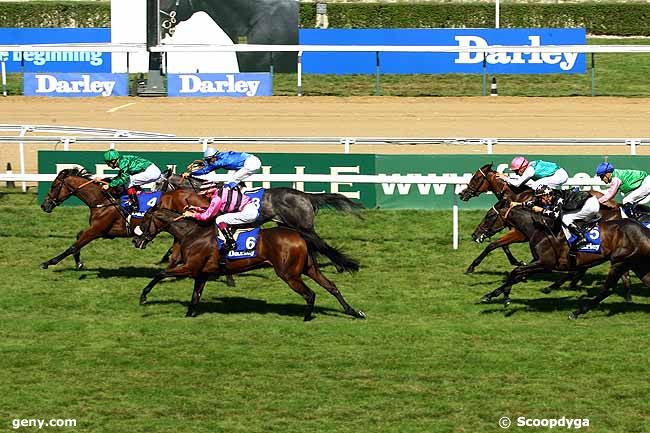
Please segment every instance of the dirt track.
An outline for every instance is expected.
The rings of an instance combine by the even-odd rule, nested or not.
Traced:
[[[0,123],[98,127],[168,133],[184,136],[319,136],[342,137],[378,136],[389,137],[462,137],[469,138],[506,137],[564,137],[569,138],[620,137],[627,138],[650,137],[650,100],[623,98],[511,98],[507,97],[437,98],[360,97],[348,98],[324,97],[282,97],[239,99],[111,98],[74,99],[11,97],[0,99]],[[485,153],[483,146],[426,145],[422,146],[353,146],[354,153]],[[496,146],[495,153],[629,154],[628,147],[556,147],[540,145],[529,147]],[[236,150],[303,152],[342,152],[342,146],[252,146],[228,146]],[[1,169],[8,161],[18,170],[18,145],[1,143],[0,158]],[[28,145],[27,172],[36,172],[35,149],[52,149],[52,145]],[[155,150],[189,149],[186,145],[120,146],[125,149]],[[642,146],[638,154],[650,154],[650,149]],[[76,145],[74,149],[87,149],[91,147]],[[92,147],[100,150],[106,146]]]

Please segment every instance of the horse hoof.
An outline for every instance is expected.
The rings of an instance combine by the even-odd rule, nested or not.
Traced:
[[[139,301],[140,306],[141,305],[145,305],[147,302],[147,298],[145,297],[141,297]]]
[[[357,313],[357,318],[364,319],[366,319],[367,316],[366,315],[363,311],[359,310]]]
[[[76,269],[79,270],[81,270],[85,268],[84,263],[80,262],[76,265]]]
[[[552,293],[552,289],[550,287],[546,287],[540,290],[540,292],[544,294],[550,294]]]
[[[42,269],[48,269],[48,267],[49,265],[45,262],[42,263],[38,266]]]
[[[480,300],[481,303],[487,303],[491,302],[491,297],[487,296],[483,296]]]
[[[467,274],[471,274],[473,273],[475,269],[473,268],[469,268],[463,273]]]
[[[572,312],[568,315],[568,319],[571,320],[576,320],[578,318],[578,314],[576,312]]]
[[[508,300],[504,300],[504,308],[508,308],[511,304],[511,303],[510,299],[506,299]]]

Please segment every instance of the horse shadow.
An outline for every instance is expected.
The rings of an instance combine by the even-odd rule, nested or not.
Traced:
[[[264,300],[255,299],[233,296],[216,297],[209,301],[202,301],[197,308],[197,315],[210,314],[259,314],[263,315],[268,314],[272,314],[280,316],[303,317],[305,310],[305,304],[287,303],[270,303]],[[315,315],[333,316],[344,315],[343,312],[333,308],[314,306],[314,313]],[[161,300],[159,301],[148,301],[145,306],[177,304],[182,306],[187,309],[190,305],[190,301],[170,300]]]

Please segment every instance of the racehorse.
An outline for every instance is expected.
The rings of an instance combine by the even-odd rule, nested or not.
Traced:
[[[222,273],[234,274],[272,265],[276,273],[292,289],[303,297],[307,305],[304,314],[304,321],[311,320],[314,306],[315,294],[302,280],[301,275],[307,275],[333,295],[343,307],[345,313],[356,318],[365,318],[365,314],[352,308],[346,301],[335,285],[320,272],[315,256],[320,250],[322,241],[308,233],[301,233],[285,227],[276,227],[260,230],[256,248],[257,257],[226,261],[224,265],[220,264],[219,251],[217,245],[214,223],[202,224],[192,219],[183,218],[181,213],[161,207],[161,202],[145,214],[140,226],[141,233],[133,238],[135,247],[143,248],[159,233],[164,230],[173,235],[179,242],[183,263],[174,267],[170,266],[155,276],[143,290],[140,299],[141,304],[146,303],[148,295],[157,282],[168,277],[190,277],[194,279],[194,290],[186,316],[191,317],[197,315],[197,307],[207,280],[210,276]],[[346,261],[344,255],[340,253],[341,260],[336,265],[354,272],[357,268]]]
[[[458,194],[462,201],[466,201],[483,193],[490,191],[500,200],[505,198],[512,201],[523,202],[529,200],[533,197],[534,191],[529,187],[525,185],[518,187],[514,187],[498,177],[498,172],[492,168],[492,163],[484,165],[477,170],[470,180],[467,187]],[[518,266],[524,264],[515,258],[510,251],[508,245],[515,243],[525,242],[527,239],[523,234],[515,229],[511,229],[508,233],[501,237],[497,240],[490,243],[476,259],[470,265],[464,273],[472,273],[475,269],[491,251],[498,248],[502,248],[508,259],[511,265]],[[605,206],[611,208],[618,208],[618,204],[610,200]],[[602,193],[595,191],[590,191],[593,196],[600,197]],[[478,242],[482,242],[485,238],[474,239]]]
[[[513,285],[524,280],[531,275],[542,272],[549,272],[554,270],[565,271],[589,268],[610,260],[610,269],[601,293],[588,303],[583,305],[569,316],[573,318],[588,311],[609,295],[624,272],[631,270],[650,288],[650,230],[636,221],[630,219],[600,220],[598,226],[600,231],[601,249],[598,253],[575,252],[575,265],[569,257],[569,248],[563,234],[557,230],[557,221],[522,206],[513,206],[509,200],[504,199],[495,207],[500,217],[527,236],[534,259],[530,264],[519,266],[510,272],[505,282],[497,289],[483,296],[482,301],[487,302],[503,293],[505,306],[510,305],[510,293]]]
[[[298,45],[299,9],[298,1],[292,0],[160,0],[160,17],[162,36],[172,35],[178,23],[189,19],[194,13],[202,11],[209,15],[212,19],[228,36],[234,44],[240,43],[240,38],[245,38],[247,44]],[[236,52],[240,72],[267,72],[272,63],[276,72],[295,72],[297,67],[297,56],[295,52],[264,53],[246,52]]]
[[[258,224],[273,221],[281,225],[295,229],[302,233],[310,233],[320,239],[314,228],[317,211],[322,207],[326,207],[361,218],[361,211],[363,205],[353,201],[341,194],[323,193],[306,193],[295,189],[282,187],[267,189],[260,204],[260,215]],[[160,181],[162,191],[180,189],[189,192],[199,192],[205,180],[193,177],[184,178],[178,174],[173,174],[168,170]],[[194,201],[199,202],[198,206],[207,207],[210,200],[201,195],[192,194]],[[333,255],[335,250],[328,250]],[[343,271],[337,267],[340,272]]]
[[[78,233],[76,242],[62,253],[40,264],[40,268],[46,269],[51,265],[57,264],[67,256],[73,255],[77,269],[82,269],[84,265],[80,258],[80,250],[90,242],[98,238],[131,237],[133,229],[138,226],[140,219],[135,217],[131,218],[127,229],[127,217],[120,209],[119,201],[109,193],[102,190],[100,185],[94,181],[91,174],[82,169],[74,168],[62,170],[58,173],[41,205],[41,209],[50,214],[55,207],[61,204],[70,197],[75,196],[87,205],[90,209],[89,227]],[[204,200],[183,197],[182,202],[175,202],[169,205],[181,210],[186,205],[201,205]],[[173,251],[173,246],[162,260],[166,261],[171,257],[171,261],[174,265],[179,258]]]
[[[488,211],[471,236],[475,241],[479,242],[486,238],[489,238],[504,228],[507,224],[504,218],[501,217],[495,205]],[[563,285],[566,281],[571,280],[570,288],[575,288],[586,272],[586,269],[580,269],[569,272],[566,277],[561,278],[549,286],[541,290],[543,293],[548,294]],[[600,218],[604,220],[620,219],[620,209],[600,208]],[[625,294],[624,296],[626,301],[631,301],[631,284],[629,274],[625,273],[623,277],[625,289]]]

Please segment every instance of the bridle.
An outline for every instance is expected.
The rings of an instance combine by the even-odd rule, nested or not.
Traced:
[[[169,18],[162,20],[161,27],[166,30],[169,35],[173,36],[178,21],[176,17],[181,4],[181,0],[176,0],[175,4],[173,9],[168,12],[163,10],[159,10],[159,14]],[[186,0],[189,6],[190,10],[194,10],[193,0]]]
[[[143,239],[146,244],[152,242],[155,237],[162,231],[174,222],[184,218],[182,214],[175,218],[173,218],[166,222],[161,226],[156,228],[156,232],[153,234],[149,227],[153,224],[153,219],[157,217],[152,213],[158,210],[165,210],[172,213],[178,214],[179,213],[171,209],[165,208],[159,208],[155,207],[151,209],[150,208],[149,212],[151,216],[146,227],[146,231],[141,228],[145,226],[141,223],[139,226],[141,234],[136,233],[137,237]]]
[[[60,205],[69,198],[74,195],[80,190],[86,186],[94,182],[95,181],[91,179],[86,182],[75,188],[71,188],[67,185],[63,179],[56,179],[61,185],[59,188],[59,192],[64,185],[68,190],[69,188],[69,193],[62,198],[58,197],[57,198],[46,197],[49,200],[54,204],[54,208]],[[58,196],[58,192],[57,195]]]

